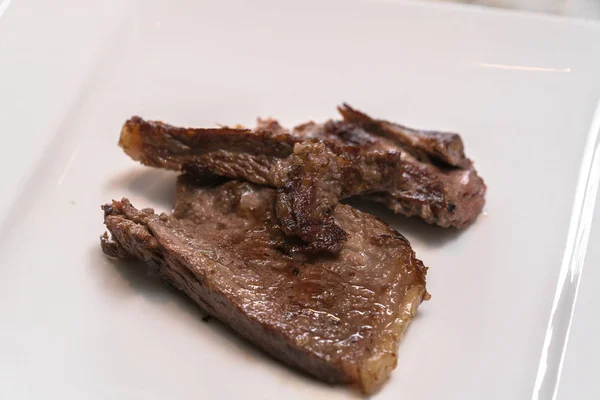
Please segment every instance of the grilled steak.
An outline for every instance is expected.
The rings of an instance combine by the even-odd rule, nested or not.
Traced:
[[[394,211],[409,216],[418,215],[427,222],[446,227],[464,227],[476,218],[483,208],[486,186],[464,154],[462,141],[457,134],[413,130],[399,125],[371,118],[345,105],[339,109],[345,120],[303,124],[289,132],[273,120],[259,120],[258,130],[224,128],[216,129],[194,129],[178,128],[159,122],[149,122],[135,116],[124,124],[119,144],[129,156],[147,165],[178,170],[183,168],[192,173],[202,174],[208,171],[222,176],[245,179],[251,182],[278,187],[277,215],[286,234],[299,237],[306,243],[304,250],[308,252],[329,251],[338,252],[347,238],[347,233],[333,222],[331,212],[341,198],[362,195],[382,203]]]
[[[337,255],[316,257],[288,250],[290,238],[281,231],[275,214],[276,190],[246,182],[232,181],[217,185],[201,183],[184,174],[178,181],[176,205],[172,216],[158,215],[150,209],[136,210],[126,198],[104,206],[105,223],[113,238],[104,233],[101,246],[107,255],[124,259],[141,259],[168,284],[182,291],[206,312],[227,324],[248,340],[283,362],[327,382],[355,384],[367,394],[384,382],[396,364],[399,341],[422,300],[428,297],[425,287],[426,268],[416,257],[407,240],[381,221],[348,205],[338,205],[331,213],[333,221],[347,233],[347,243]]]

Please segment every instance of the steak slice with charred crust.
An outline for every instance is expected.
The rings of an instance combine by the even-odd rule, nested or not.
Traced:
[[[471,160],[465,157],[463,142],[458,134],[433,131],[419,131],[382,120],[375,120],[345,104],[338,108],[344,119],[343,121],[328,121],[322,124],[310,122],[295,127],[291,132],[294,137],[309,140],[317,139],[340,146],[357,146],[364,157],[374,156],[381,160],[385,159],[384,154],[397,160],[396,169],[391,172],[393,178],[392,182],[384,182],[380,188],[374,188],[373,182],[367,182],[364,187],[353,193],[382,203],[395,212],[409,216],[419,216],[427,222],[445,227],[464,228],[479,215],[485,204],[486,186],[482,178],[478,176]],[[270,129],[279,134],[289,132],[274,119],[263,120],[259,119],[257,129],[266,130]],[[378,168],[384,169],[388,163],[379,163]],[[391,171],[383,171],[383,175],[388,175]]]
[[[225,128],[215,129],[178,128],[159,122],[149,122],[135,116],[124,124],[119,144],[133,159],[148,165],[202,174],[208,172],[227,177],[245,179],[251,182],[278,188],[277,212],[282,228],[287,235],[299,237],[305,243],[304,250],[308,252],[338,252],[347,238],[346,233],[332,222],[331,212],[341,198],[359,195],[378,201],[396,212],[409,216],[418,216],[427,222],[445,227],[464,227],[474,220],[484,207],[486,186],[475,170],[470,160],[465,157],[461,139],[457,134],[417,131],[384,121],[373,119],[345,105],[339,109],[345,120],[327,122],[323,124],[309,123],[301,125],[289,132],[273,120],[259,120],[259,130]]]
[[[217,185],[200,184],[189,176],[182,176],[178,182],[176,205],[173,215],[156,214],[150,209],[137,210],[126,198],[103,206],[105,223],[111,234],[102,236],[102,248],[107,255],[124,259],[141,259],[168,284],[183,292],[207,313],[219,319],[248,340],[281,361],[327,382],[354,384],[367,393],[377,390],[396,366],[398,345],[419,304],[428,296],[425,286],[426,267],[416,257],[407,240],[375,217],[341,203],[331,212],[331,219],[347,233],[347,243],[337,255],[316,257],[288,251],[289,238],[280,230],[275,209],[276,189],[244,182],[232,181]]]

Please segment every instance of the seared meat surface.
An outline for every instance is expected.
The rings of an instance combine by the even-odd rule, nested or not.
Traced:
[[[465,157],[463,142],[458,134],[433,131],[420,131],[382,120],[375,120],[345,104],[337,109],[343,117],[343,121],[328,121],[322,124],[310,122],[297,126],[290,132],[294,137],[309,140],[317,139],[329,143],[334,143],[347,149],[353,146],[360,148],[361,160],[376,160],[371,168],[364,166],[360,169],[363,174],[356,180],[347,179],[351,187],[342,192],[342,198],[358,194],[382,203],[395,212],[409,216],[419,216],[427,222],[445,227],[464,228],[479,215],[485,203],[486,184],[478,175],[471,160]],[[287,133],[286,129],[273,119],[263,120],[258,119],[257,130],[272,130],[278,134]],[[376,170],[381,174],[377,181],[369,180],[370,175],[363,172]],[[389,176],[390,180],[381,179]]]
[[[159,122],[149,122],[135,116],[124,124],[119,145],[134,159],[147,165],[178,170],[182,169],[201,175],[208,172],[231,178],[241,178],[254,183],[278,187],[276,212],[286,235],[299,237],[305,243],[304,252],[339,251],[348,237],[347,232],[332,221],[332,211],[341,198],[359,195],[373,199],[385,205],[394,211],[409,216],[418,216],[427,222],[445,227],[464,227],[474,220],[484,207],[486,186],[475,170],[470,160],[465,157],[462,141],[457,134],[414,130],[382,120],[376,120],[345,105],[339,108],[344,120],[318,124],[310,122],[288,131],[275,120],[259,120],[258,130],[224,128],[216,129],[179,128]]]
[[[209,314],[223,321],[248,340],[281,361],[327,382],[355,384],[368,394],[384,382],[397,363],[397,348],[404,332],[422,300],[428,297],[425,286],[426,267],[416,257],[407,240],[381,221],[348,205],[340,204],[331,211],[331,220],[346,233],[346,243],[338,254],[318,257],[294,251],[294,239],[282,233],[276,213],[276,189],[245,182],[233,181],[219,184],[199,181],[189,175],[183,175],[178,182],[176,205],[172,216],[158,215],[151,209],[138,210],[126,199],[103,206],[105,223],[111,234],[102,236],[102,248],[106,254],[118,258],[143,260],[168,284],[180,290]]]

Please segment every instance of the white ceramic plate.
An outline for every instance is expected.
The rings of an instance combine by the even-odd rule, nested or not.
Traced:
[[[582,266],[600,264],[599,252],[586,254],[600,169],[598,150],[600,79],[600,25],[451,6],[389,1],[305,1],[285,4],[275,0],[203,2],[185,1],[103,2],[88,9],[73,1],[62,0],[62,7],[30,8],[15,2],[0,22],[0,57],[5,57],[0,89],[3,140],[6,145],[1,167],[6,177],[27,170],[27,183],[19,186],[14,178],[2,201],[9,204],[0,233],[0,398],[162,399],[169,398],[334,399],[356,395],[350,391],[316,383],[263,356],[216,322],[205,324],[195,306],[134,267],[109,262],[99,249],[99,235],[104,231],[100,204],[127,195],[135,205],[170,209],[175,175],[138,166],[115,146],[122,121],[134,114],[184,125],[251,124],[256,116],[274,115],[289,125],[308,119],[322,120],[335,116],[335,106],[344,100],[370,114],[416,127],[459,131],[489,188],[485,212],[473,226],[461,233],[435,228],[379,210],[379,214],[410,239],[419,256],[430,268],[427,284],[433,299],[422,305],[400,348],[398,368],[376,399],[550,399],[556,392]],[[56,35],[71,45],[61,47]]]

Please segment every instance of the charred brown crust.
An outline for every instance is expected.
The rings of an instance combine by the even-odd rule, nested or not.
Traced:
[[[249,341],[288,365],[327,382],[354,385],[369,394],[384,383],[396,364],[398,345],[420,302],[428,296],[425,287],[426,267],[416,257],[407,240],[380,220],[344,204],[338,205],[331,216],[348,234],[348,246],[344,246],[337,255],[317,256],[302,254],[289,254],[280,247],[286,239],[275,217],[276,189],[243,182],[230,181],[217,185],[185,175],[178,180],[175,209],[172,216],[154,214],[152,209],[137,210],[126,198],[103,206],[105,224],[111,235],[104,234],[101,239],[102,250],[110,257],[143,260],[152,272],[195,302],[205,313],[222,321]]]
[[[201,175],[208,173],[230,178],[240,178],[255,183],[279,188],[277,212],[284,233],[304,241],[306,252],[338,252],[347,236],[329,216],[341,198],[359,195],[376,200],[396,212],[409,216],[418,216],[427,222],[445,227],[465,227],[479,215],[485,203],[486,186],[475,170],[471,161],[465,157],[462,140],[458,134],[416,130],[381,120],[375,120],[345,104],[338,108],[344,120],[318,124],[311,122],[298,126],[290,133],[274,119],[259,120],[260,130],[225,128],[208,129],[176,127],[159,122],[146,121],[135,116],[124,124],[119,144],[130,157],[146,165],[176,170],[182,169]]]

